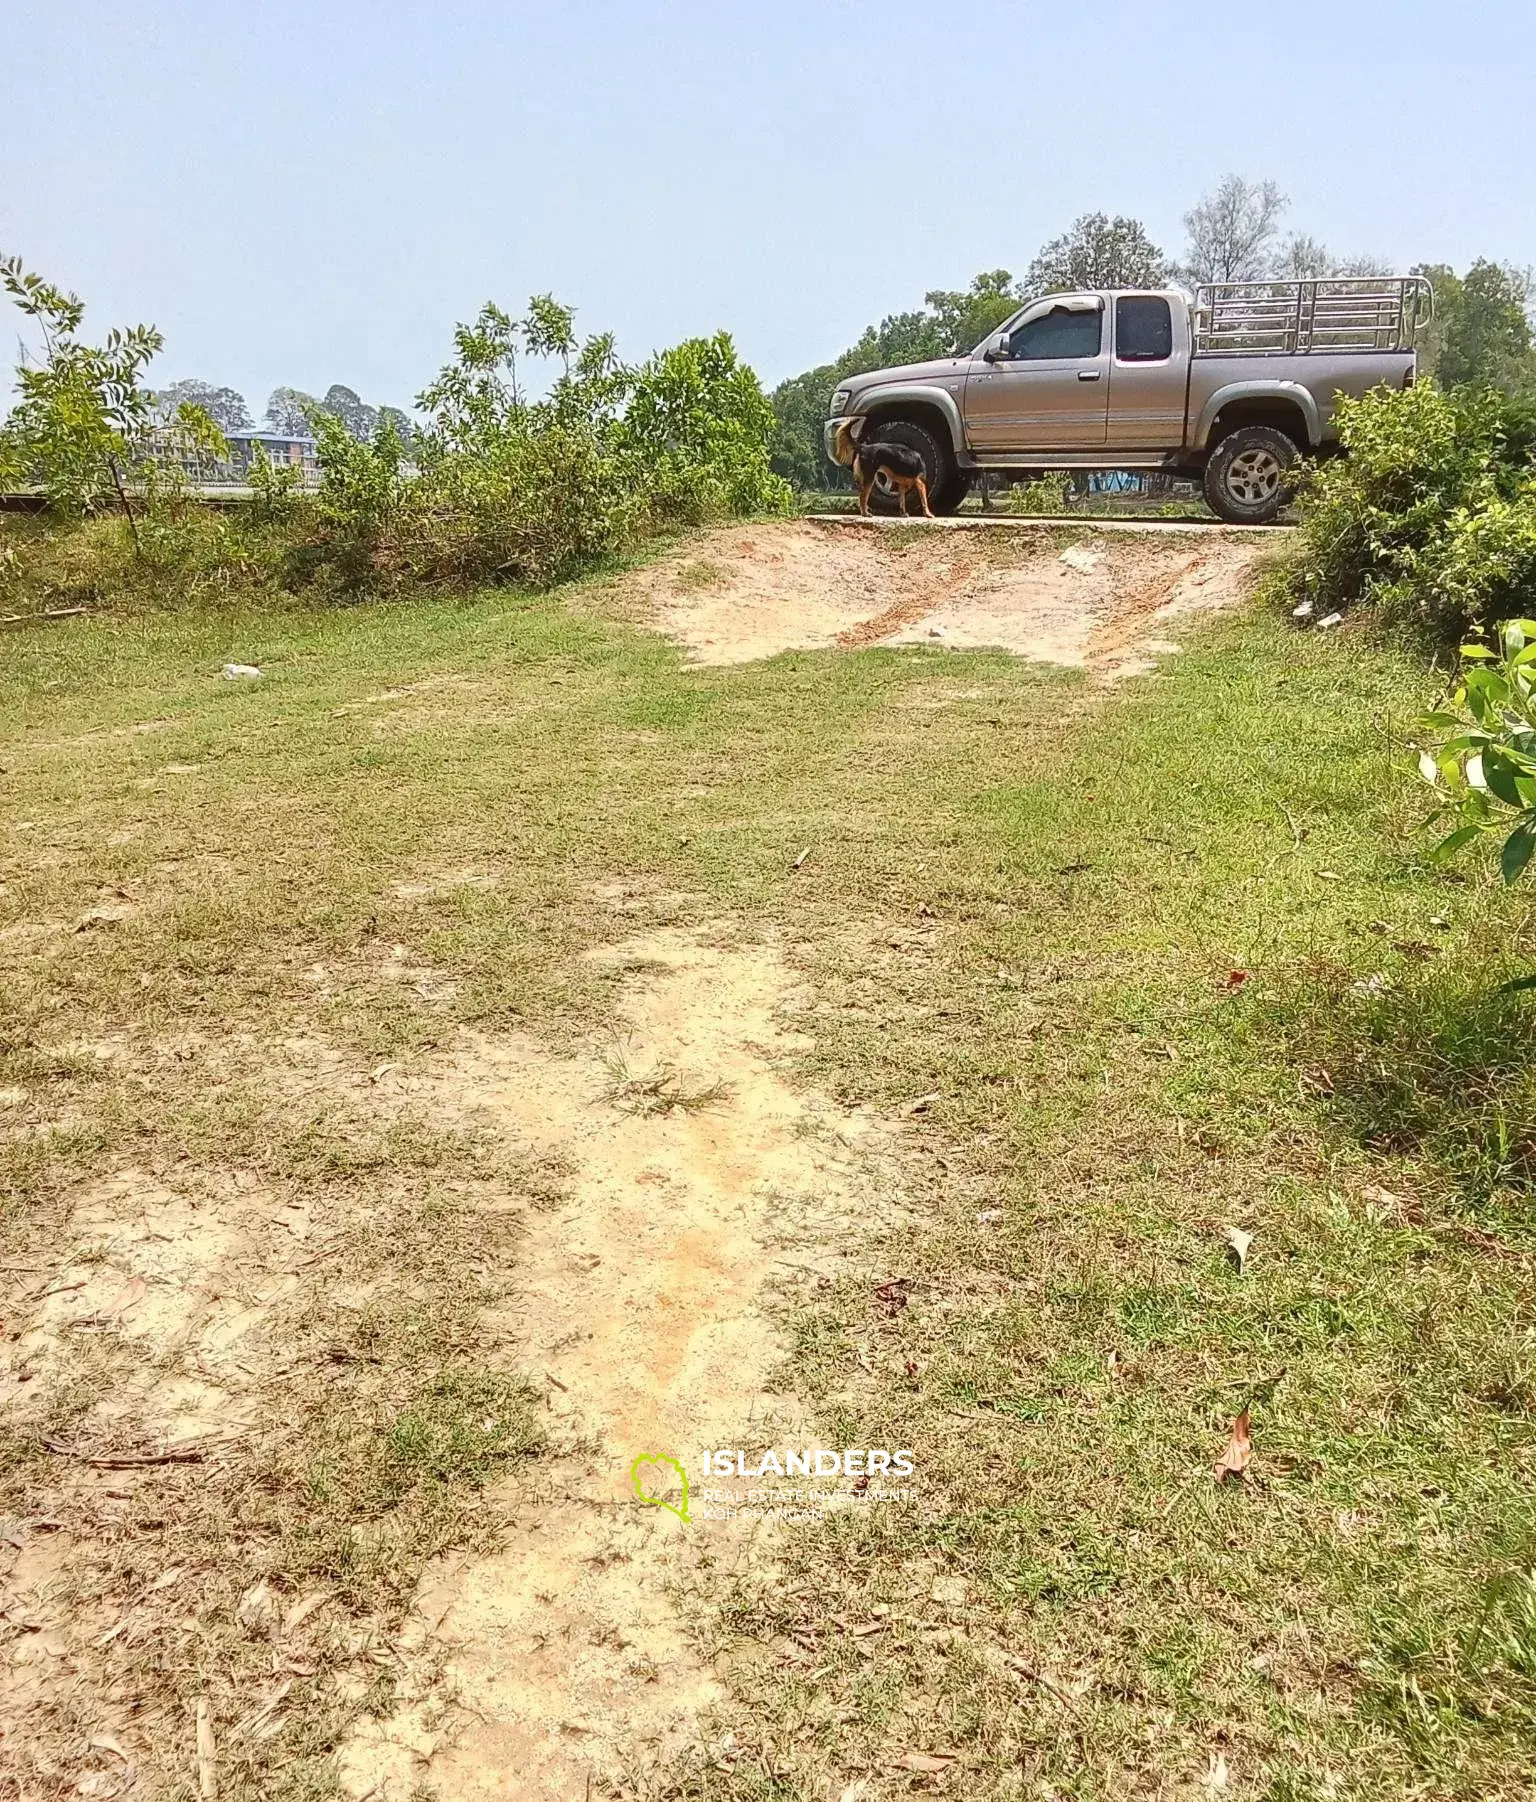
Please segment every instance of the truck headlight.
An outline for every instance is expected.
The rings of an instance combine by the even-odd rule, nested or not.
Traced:
[[[829,415],[835,417],[841,415],[846,408],[851,396],[851,390],[845,387],[836,390],[832,395],[829,408]]]

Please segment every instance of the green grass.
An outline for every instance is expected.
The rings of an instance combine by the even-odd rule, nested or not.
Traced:
[[[446,1040],[458,1021],[574,1034],[607,1006],[603,980],[578,954],[613,929],[590,885],[620,877],[661,885],[681,921],[775,923],[818,994],[805,1080],[890,1113],[938,1094],[910,1123],[913,1218],[878,1254],[911,1295],[894,1314],[860,1285],[784,1294],[793,1379],[844,1443],[914,1447],[918,1499],[791,1535],[771,1584],[716,1582],[690,1617],[730,1674],[735,1752],[673,1774],[674,1792],[729,1799],[822,1797],[869,1773],[877,1796],[914,1783],[888,1768],[907,1751],[954,1753],[950,1794],[1114,1798],[1192,1793],[1220,1753],[1236,1793],[1270,1798],[1519,1797],[1536,1784],[1536,1503],[1532,1499],[1532,1002],[1495,994],[1529,942],[1529,905],[1474,866],[1438,871],[1420,858],[1406,725],[1436,685],[1421,665],[1361,635],[1300,637],[1259,612],[1184,629],[1185,653],[1117,691],[990,654],[876,650],[694,671],[661,641],[604,619],[601,589],[331,612],[93,622],[6,641],[3,924],[54,921],[0,972],[1,1082],[40,1092],[68,1132],[6,1145],[17,1257],[31,1256],[78,1173],[180,1152],[325,1187],[472,1180],[477,1150],[432,1136],[384,1144],[273,1099],[245,1035],[317,1034],[372,1056]],[[341,1463],[302,1432],[281,1482],[344,1466],[367,1510],[433,1495],[440,1467],[472,1480],[490,1455],[409,1386],[397,1323],[375,1367],[346,1339],[354,1439]],[[411,1236],[414,1306],[450,1294],[458,1249]],[[1253,1482],[1219,1489],[1210,1471],[1240,1410],[1253,1412]],[[455,986],[440,1002],[377,975],[395,943]],[[473,1293],[432,1371],[473,1365]],[[195,1044],[202,1060],[141,1075],[154,1046]],[[66,929],[122,891],[136,911],[116,923]],[[1221,1237],[1230,1224],[1255,1235],[1244,1275]],[[131,1055],[106,1063],[69,1048],[117,1037]],[[259,685],[220,682],[226,659],[264,666]],[[465,870],[496,877],[489,888],[424,882]],[[396,1255],[385,1227],[366,1254],[384,1272]]]

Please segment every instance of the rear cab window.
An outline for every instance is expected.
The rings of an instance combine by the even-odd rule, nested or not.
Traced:
[[[1115,313],[1115,356],[1119,362],[1155,362],[1168,360],[1172,356],[1173,340],[1171,307],[1167,298],[1154,295],[1124,295],[1117,298]]]

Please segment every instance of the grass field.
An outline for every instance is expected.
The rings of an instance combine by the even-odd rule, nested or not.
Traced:
[[[324,1796],[353,1722],[391,1706],[391,1641],[429,1558],[503,1535],[497,1497],[543,1456],[536,1392],[486,1346],[518,1247],[487,1234],[485,1195],[556,1207],[562,1179],[429,1112],[380,1120],[364,1083],[344,1096],[297,1079],[322,1054],[366,1073],[446,1051],[466,1029],[576,1045],[612,1012],[613,987],[585,954],[616,932],[602,885],[632,884],[678,929],[778,943],[813,997],[795,1081],[901,1126],[902,1224],[870,1226],[867,1278],[789,1284],[777,1299],[788,1376],[830,1443],[913,1447],[916,1499],[790,1532],[765,1567],[700,1566],[685,1619],[728,1691],[697,1748],[634,1779],[630,1793],[719,1798],[1035,1797],[1518,1798],[1536,1786],[1536,1536],[1531,1186],[1536,1170],[1532,1002],[1498,992],[1530,943],[1530,905],[1474,864],[1448,872],[1423,863],[1405,739],[1435,677],[1362,631],[1302,638],[1258,607],[1189,628],[1181,656],[1119,687],[989,654],[920,648],[796,654],[704,671],[629,623],[603,585],[344,611],[100,620],[7,637],[0,672],[0,1085],[7,1317],[28,1330],[88,1197],[113,1180],[303,1211],[316,1251],[269,1300],[261,1384],[214,1455],[122,1471],[156,1354],[103,1304],[57,1346],[14,1338],[1,1502],[80,1629],[70,1687],[34,1652],[38,1625],[10,1620],[12,1749],[33,1795],[72,1794],[82,1771],[122,1771],[91,1733],[138,1696],[144,1794],[193,1796],[198,1701],[220,1726],[221,1796]],[[1212,1468],[1245,1410],[1253,1422],[1250,1480],[1217,1485]],[[319,1595],[278,1649],[251,1622]],[[262,666],[259,684],[221,681],[226,660]]]

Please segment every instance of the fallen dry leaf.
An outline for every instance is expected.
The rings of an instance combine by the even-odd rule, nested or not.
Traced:
[[[1392,1221],[1415,1225],[1423,1223],[1423,1209],[1412,1198],[1395,1193],[1380,1185],[1368,1183],[1362,1186],[1361,1196],[1366,1208],[1367,1218],[1377,1225]]]
[[[1247,1260],[1255,1235],[1234,1226],[1228,1226],[1223,1229],[1223,1236],[1234,1254],[1239,1275],[1244,1274]]]
[[[1246,1481],[1253,1450],[1250,1434],[1251,1422],[1249,1412],[1245,1409],[1234,1422],[1229,1444],[1214,1468],[1215,1481],[1221,1483],[1234,1476]]]
[[[216,1752],[216,1741],[211,1712],[206,1698],[199,1698],[196,1705],[196,1747],[200,1795],[204,1802],[217,1802],[218,1790]]]
[[[283,1621],[283,1632],[291,1635],[294,1631],[331,1599],[334,1592],[329,1590],[318,1590],[302,1597],[295,1602],[285,1615]]]
[[[933,1774],[942,1773],[957,1761],[954,1755],[928,1754],[915,1751],[909,1751],[896,1761],[896,1768],[914,1772]]]
[[[1225,980],[1225,989],[1229,992],[1235,992],[1250,980],[1251,973],[1243,969],[1235,969],[1230,971]]]
[[[874,1290],[874,1295],[883,1305],[889,1315],[894,1315],[907,1307],[910,1279],[896,1278],[877,1286]]]
[[[280,1615],[278,1597],[264,1578],[246,1591],[239,1602],[237,1614],[242,1625],[255,1636],[269,1636],[276,1630]]]

